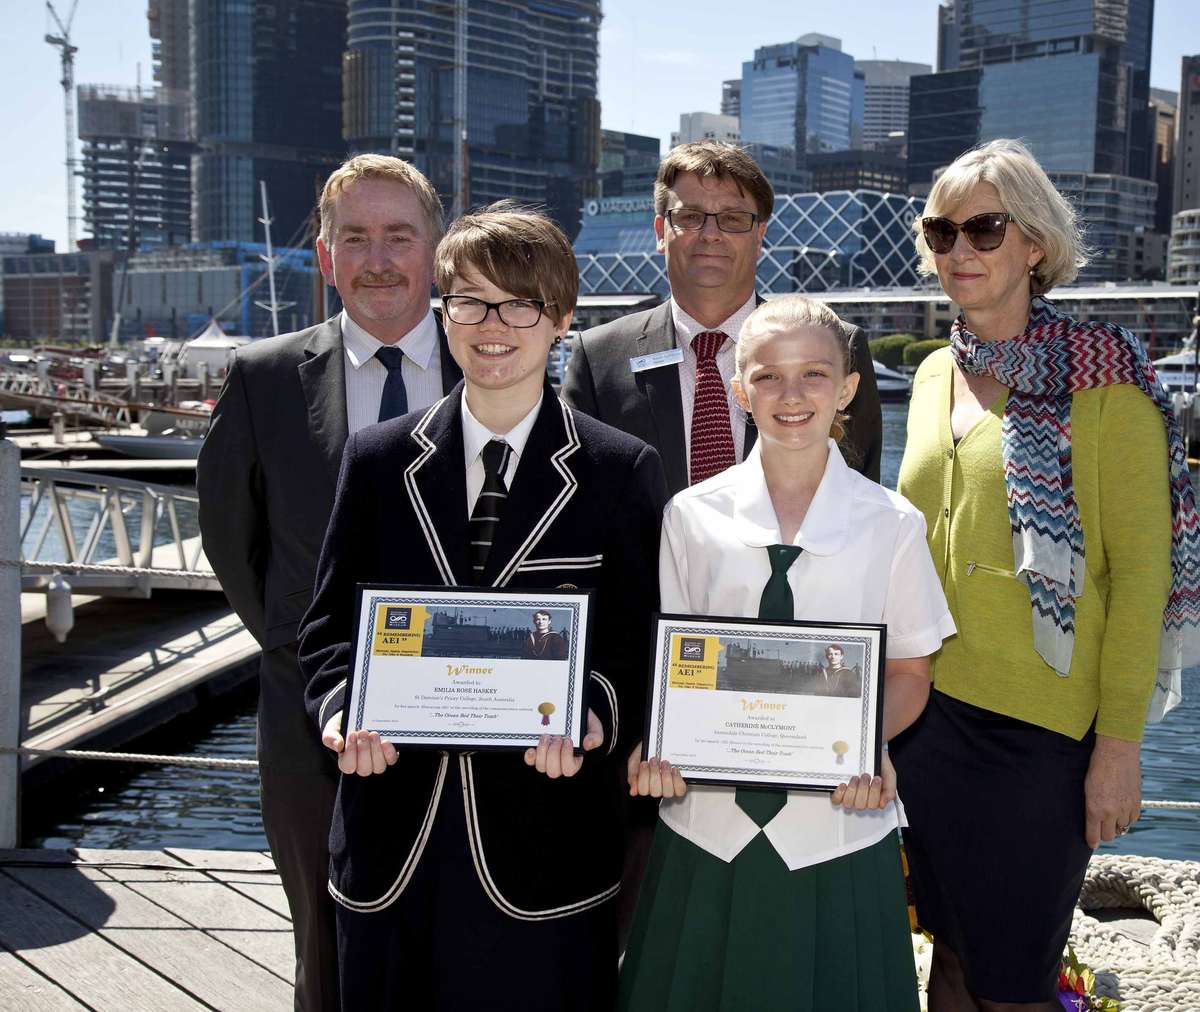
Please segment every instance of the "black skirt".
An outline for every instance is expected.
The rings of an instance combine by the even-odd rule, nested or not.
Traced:
[[[1054,999],[1058,967],[1068,938],[1073,912],[1092,851],[1085,840],[1084,784],[1096,735],[1090,729],[1082,741],[933,692],[922,718],[889,745],[898,776],[898,788],[911,826],[903,832],[920,925],[955,952],[962,964],[968,988],[976,998],[999,1002],[1040,1002]]]

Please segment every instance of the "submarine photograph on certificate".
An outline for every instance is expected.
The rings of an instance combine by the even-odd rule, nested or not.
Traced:
[[[861,697],[865,647],[861,644],[825,641],[770,640],[727,636],[717,638],[719,646],[716,669],[716,689],[743,692],[764,692],[856,698]],[[701,641],[691,637],[679,637],[680,661],[696,660],[695,654]]]
[[[423,632],[421,655],[427,657],[469,657],[479,659],[496,659],[513,658],[562,661],[568,659],[572,616],[570,610],[551,606],[534,609],[523,606],[480,606],[456,605],[449,607],[428,606]],[[388,608],[387,622],[404,622],[403,609],[392,606]]]

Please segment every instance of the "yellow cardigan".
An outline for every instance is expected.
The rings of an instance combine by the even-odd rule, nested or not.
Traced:
[[[898,488],[926,517],[931,551],[958,631],[933,657],[931,675],[938,690],[960,700],[1080,739],[1095,719],[1098,734],[1139,742],[1155,680],[1163,612],[1170,588],[1171,517],[1165,424],[1156,405],[1134,385],[1117,385],[1074,393],[1071,406],[1072,472],[1084,537],[1085,587],[1076,602],[1075,645],[1069,677],[1061,677],[1034,651],[1028,587],[1016,578],[1001,449],[1001,426],[1006,394],[954,446],[950,425],[953,362],[948,348],[927,357],[914,378],[906,444]]]

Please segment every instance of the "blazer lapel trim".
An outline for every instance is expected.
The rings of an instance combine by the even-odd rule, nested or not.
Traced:
[[[567,439],[566,443],[551,455],[550,460],[552,466],[560,475],[564,483],[563,487],[547,509],[534,525],[529,534],[491,584],[497,587],[505,586],[523,562],[533,550],[577,490],[578,483],[566,460],[581,447],[571,410],[561,399],[555,398],[561,411]],[[554,396],[548,389],[547,396]]]
[[[471,854],[481,885],[488,897],[500,911],[518,920],[531,921],[550,920],[572,915],[594,907],[608,900],[617,893],[620,887],[619,881],[596,895],[567,904],[539,911],[525,910],[514,905],[500,892],[489,869],[484,849],[476,804],[472,759],[469,754],[459,758],[461,776],[464,787],[464,804]]]
[[[375,912],[390,906],[401,894],[411,879],[430,837],[433,821],[443,789],[449,761],[449,753],[442,752],[438,771],[426,812],[412,847],[404,862],[396,879],[386,892],[376,900],[356,901],[352,900],[334,886],[332,878],[328,880],[328,890],[334,899],[346,908],[362,912]]]
[[[431,406],[411,433],[411,438],[422,447],[422,451],[405,470],[404,480],[411,504],[443,581],[448,586],[458,586],[451,564],[440,541],[434,521],[427,508],[417,483],[417,474],[424,465],[437,451],[438,447],[426,434],[426,429],[451,398],[447,395]]]

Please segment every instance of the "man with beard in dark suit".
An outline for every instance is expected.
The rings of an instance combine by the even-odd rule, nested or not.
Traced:
[[[316,248],[324,280],[338,289],[344,308],[339,315],[306,330],[256,342],[238,351],[216,407],[196,471],[204,549],[233,607],[263,648],[258,717],[258,750],[264,827],[291,910],[296,951],[296,1010],[339,1010],[336,939],[332,899],[326,889],[329,826],[337,780],[336,764],[307,719],[297,653],[298,624],[311,600],[320,547],[332,507],[343,447],[349,435],[378,421],[427,407],[456,385],[462,374],[449,354],[440,321],[430,310],[434,248],[442,233],[442,209],[435,190],[422,174],[399,158],[359,154],[330,175],[320,199],[321,229]]]

